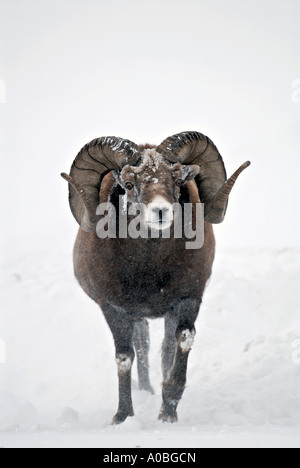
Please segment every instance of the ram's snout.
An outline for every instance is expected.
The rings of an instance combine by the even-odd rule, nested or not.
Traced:
[[[150,229],[161,230],[169,229],[173,222],[174,217],[173,212],[173,206],[168,201],[161,197],[156,197],[148,206],[146,212],[146,222]]]

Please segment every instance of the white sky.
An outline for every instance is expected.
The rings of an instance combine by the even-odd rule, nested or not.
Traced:
[[[228,247],[255,245],[264,246],[300,246],[299,212],[300,140],[300,61],[300,0],[294,0],[153,0],[149,1],[135,0],[0,0],[0,78],[6,84],[6,103],[0,103],[1,187],[1,207],[5,241],[15,248],[29,244],[35,246],[42,242],[47,248],[71,246],[77,227],[68,207],[67,184],[59,176],[60,171],[68,171],[76,154],[85,143],[96,137],[114,135],[140,142],[160,143],[166,137],[181,131],[196,130],[206,134],[214,141],[223,156],[229,176],[244,160],[251,159],[252,165],[240,178],[232,194],[225,223],[215,229],[219,246]]]

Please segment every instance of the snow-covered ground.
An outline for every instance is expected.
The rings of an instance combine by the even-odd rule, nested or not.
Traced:
[[[160,390],[161,386],[160,349],[163,336],[163,321],[150,321],[151,339],[151,375],[155,396],[137,390],[135,369],[133,396],[135,415],[120,426],[114,427],[109,424],[117,406],[117,378],[112,337],[98,307],[82,292],[73,277],[71,255],[41,250],[4,255],[1,261],[0,287],[1,291],[0,342],[6,344],[6,363],[0,363],[0,446],[9,447],[274,447],[300,447],[300,249],[284,249],[278,250],[253,248],[246,250],[218,251],[211,281],[207,289],[203,306],[197,322],[197,337],[190,357],[187,387],[179,407],[179,423],[172,425],[163,424],[157,420],[161,402]]]

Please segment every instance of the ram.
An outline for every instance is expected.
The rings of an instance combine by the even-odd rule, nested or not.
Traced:
[[[164,317],[165,323],[165,335],[162,347],[162,369],[163,373],[161,421],[177,422],[177,407],[185,388],[188,358],[195,335],[195,325],[206,284],[211,274],[215,251],[215,241],[212,224],[223,222],[230,192],[238,176],[251,162],[246,162],[227,180],[223,160],[215,145],[209,138],[198,132],[182,132],[166,139],[159,146],[139,145],[121,138],[107,137],[96,139],[84,146],[75,159],[69,175],[61,174],[69,182],[69,203],[73,215],[80,226],[74,249],[74,269],[76,278],[85,292],[100,306],[114,338],[119,382],[119,406],[112,423],[120,423],[133,414],[131,391],[131,370],[136,350],[139,384],[141,389],[152,392],[149,376],[148,352],[149,344],[148,318]],[[103,219],[99,213],[99,204],[106,202],[116,209],[105,212],[107,217],[121,214],[122,210],[132,215],[134,206],[145,206],[139,217],[139,223],[149,235],[129,236],[121,235],[117,222],[114,236],[100,236],[98,227]],[[190,240],[182,229],[182,236],[174,236],[176,216],[184,218],[184,214],[175,214],[174,206],[184,207],[188,204],[192,204],[192,224],[199,221],[195,215],[197,206],[204,206],[203,241],[200,248],[186,249],[186,243]],[[127,223],[132,222],[132,216],[127,216]]]

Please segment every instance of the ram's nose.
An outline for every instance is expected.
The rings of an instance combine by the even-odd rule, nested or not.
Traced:
[[[169,216],[169,207],[165,205],[156,205],[152,207],[153,218],[155,218],[158,222],[162,223],[167,218],[168,220]]]
[[[170,203],[163,199],[159,198],[154,200],[149,206],[147,211],[147,221],[150,227],[152,228],[161,230],[169,228],[173,221],[173,208]]]

